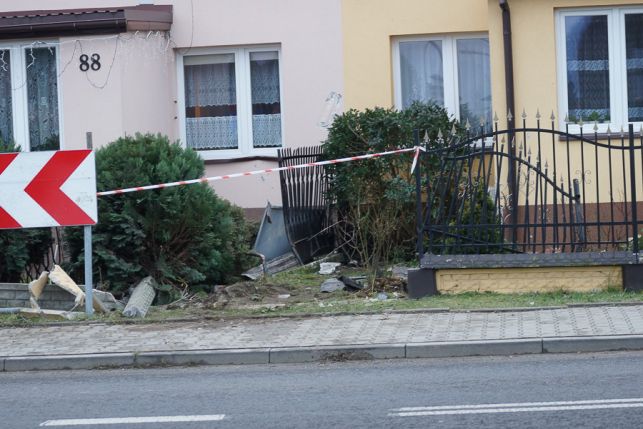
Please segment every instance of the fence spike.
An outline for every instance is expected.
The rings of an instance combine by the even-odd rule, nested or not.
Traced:
[[[583,119],[581,114],[579,117],[578,125],[581,127],[584,125]]]
[[[499,119],[497,114],[498,113],[494,111],[493,122],[496,123],[500,120]]]
[[[569,117],[568,112],[565,116],[564,121],[565,123],[569,123],[570,121],[569,122]]]
[[[554,111],[552,110],[550,118],[552,122],[553,121],[557,118],[556,117]]]
[[[521,117],[524,121],[527,117],[527,115],[525,110],[524,107],[521,115]]]
[[[507,120],[511,122],[513,120],[513,116],[510,110],[509,109],[507,116]]]
[[[465,124],[465,128],[468,132],[471,128],[471,126],[468,117]]]
[[[594,125],[593,129],[596,133],[598,130],[598,128],[597,121],[594,121]]]
[[[610,135],[611,133],[611,128],[609,124],[608,123],[607,130],[607,134]]]
[[[621,138],[624,137],[624,129],[623,125],[621,125],[620,130],[620,136]]]
[[[424,137],[423,136],[423,141],[426,145],[427,144],[429,143],[429,137],[428,130],[425,130]]]
[[[457,134],[457,130],[455,124],[455,122],[452,126],[451,131],[451,135],[454,136]]]
[[[482,116],[481,115],[479,123],[480,127],[484,127],[486,122]]]
[[[536,116],[535,116],[537,120],[540,120],[541,119],[541,115],[539,109],[537,109]]]

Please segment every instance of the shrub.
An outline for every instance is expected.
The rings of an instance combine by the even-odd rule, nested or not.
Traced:
[[[357,257],[362,263],[375,269],[382,263],[386,263],[393,259],[408,259],[414,256],[416,239],[415,180],[410,171],[413,153],[409,153],[331,166],[330,172],[333,178],[330,193],[336,201],[340,221],[336,235],[349,257]],[[440,131],[446,135],[454,126],[462,131],[442,107],[435,104],[416,103],[402,111],[381,108],[367,109],[363,111],[351,110],[336,118],[324,143],[324,156],[328,159],[386,151],[400,147],[414,147],[413,130],[419,129],[423,137],[425,132],[435,142]],[[437,165],[438,160],[427,156],[423,158],[422,172],[431,171],[429,167]]]
[[[159,284],[159,289],[169,292],[178,288],[208,288],[217,283],[226,282],[246,267],[247,235],[243,214],[240,209],[219,198],[206,183],[133,193],[98,198],[99,221],[93,231],[94,265],[95,278],[110,291],[118,293],[123,291],[147,275],[153,276]],[[175,143],[170,143],[167,137],[159,135],[139,135],[122,138],[96,151],[97,187],[104,190],[201,178],[204,173],[204,165],[198,154]],[[70,237],[70,250],[75,263],[71,270],[82,270],[82,232],[76,230]]]
[[[52,242],[51,228],[33,228],[35,229],[11,230],[0,230],[0,282],[14,282],[26,280],[26,268],[31,265],[37,265],[41,263]],[[0,137],[0,153],[19,152],[20,147],[11,142],[5,142]]]

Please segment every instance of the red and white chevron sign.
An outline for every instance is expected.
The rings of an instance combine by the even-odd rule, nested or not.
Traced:
[[[93,225],[97,223],[97,206],[95,160],[93,150],[69,150],[67,151],[20,153],[12,153],[0,154],[0,229],[8,229],[84,225]]]

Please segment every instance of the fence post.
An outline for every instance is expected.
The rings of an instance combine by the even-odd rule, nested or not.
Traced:
[[[418,160],[415,167],[416,201],[416,223],[417,243],[416,248],[419,260],[421,260],[424,254],[423,241],[424,228],[423,227],[424,222],[422,214],[422,193],[421,178],[422,172],[421,168],[422,164],[422,154],[421,150],[418,154]],[[414,144],[416,148],[420,146],[419,129],[415,129],[413,133]]]
[[[636,184],[636,168],[635,157],[634,134],[634,125],[630,123],[629,126],[629,146],[631,193],[632,233],[633,247],[633,253],[635,254],[637,262],[639,262],[639,253],[638,230],[637,205]]]

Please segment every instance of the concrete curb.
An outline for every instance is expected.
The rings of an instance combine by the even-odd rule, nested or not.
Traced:
[[[624,351],[643,350],[643,335],[633,335],[629,336],[602,336],[580,337],[569,337],[543,338],[543,353],[570,353],[591,352],[614,351]]]
[[[643,335],[620,336],[564,337],[477,341],[464,341],[398,344],[352,345],[242,349],[228,349],[181,351],[159,351],[155,352],[63,355],[7,357],[0,357],[0,372],[8,372],[46,370],[73,370],[130,367],[205,365],[230,365],[329,362],[359,360],[416,358],[435,358],[515,355],[553,353],[571,353],[643,350]]]

